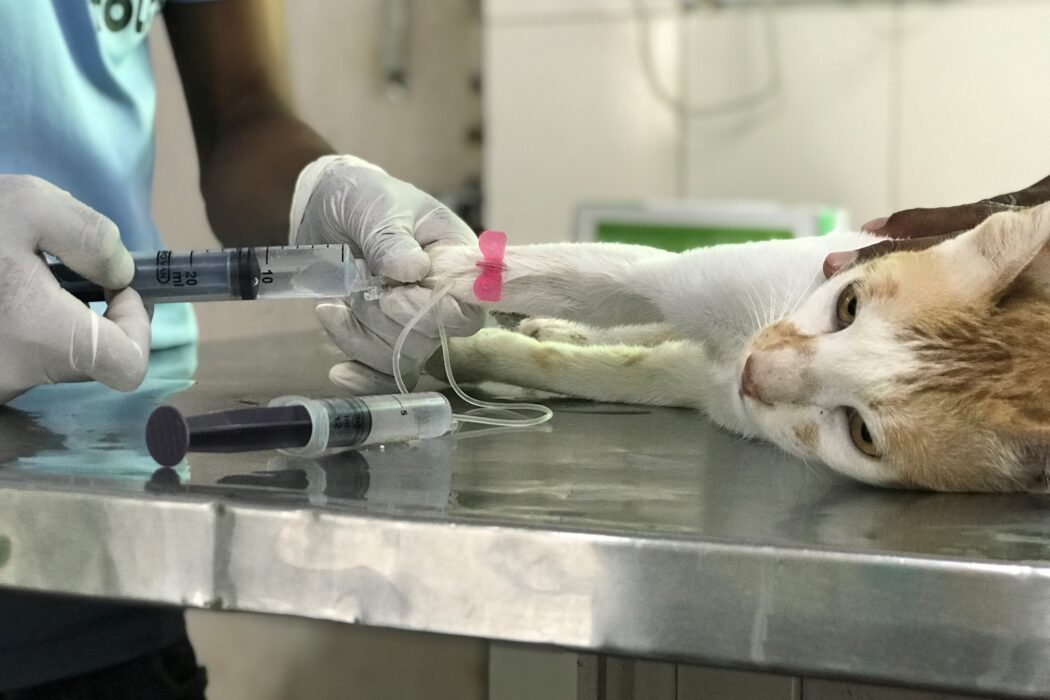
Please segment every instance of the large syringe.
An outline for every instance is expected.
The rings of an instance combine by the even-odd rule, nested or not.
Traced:
[[[314,456],[330,448],[353,447],[436,437],[445,434],[456,426],[450,402],[438,392],[322,399],[287,396],[275,399],[266,406],[226,410],[187,417],[172,406],[161,406],[151,414],[146,427],[146,445],[152,457],[163,466],[173,466],[181,462],[188,452],[239,452],[275,449],[302,456]]]
[[[342,297],[353,293],[376,291],[383,283],[370,274],[363,260],[354,258],[346,245],[314,245],[316,246],[254,247],[181,252],[163,251],[133,252],[135,272],[131,285],[147,303],[163,303],[238,300]],[[84,302],[104,300],[104,290],[78,275],[64,265],[56,261],[49,265],[63,288]]]

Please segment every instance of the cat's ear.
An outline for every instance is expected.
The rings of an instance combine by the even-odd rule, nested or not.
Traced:
[[[983,296],[996,296],[1003,292],[1032,262],[1047,245],[1050,240],[1050,203],[1028,209],[994,214],[972,230],[938,246],[938,252],[947,257],[952,274],[971,294]]]

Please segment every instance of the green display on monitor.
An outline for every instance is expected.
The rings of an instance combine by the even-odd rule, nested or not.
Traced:
[[[597,225],[595,232],[595,241],[637,244],[678,252],[700,247],[704,247],[730,243],[793,238],[793,233],[789,230],[742,228],[730,228],[664,225],[649,223],[626,223],[602,222]]]

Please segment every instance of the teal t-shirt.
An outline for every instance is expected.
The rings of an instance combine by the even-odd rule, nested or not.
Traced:
[[[4,27],[4,39],[0,43],[0,65],[4,76],[0,83],[0,172],[36,175],[60,187],[116,222],[126,245],[133,250],[156,250],[164,247],[151,214],[151,195],[154,148],[155,89],[145,36],[164,3],[156,0],[0,0],[0,27]],[[190,305],[162,305],[154,314],[154,348],[161,349],[196,340],[196,326]]]
[[[128,248],[142,250],[164,247],[151,216],[155,91],[145,37],[165,0],[0,0],[0,73],[0,172],[32,174],[54,183],[115,221]],[[181,611],[46,597],[11,591],[0,591],[0,692],[86,672],[115,664],[177,640],[185,633]],[[189,305],[158,306],[154,319],[154,349],[193,342],[197,331]]]

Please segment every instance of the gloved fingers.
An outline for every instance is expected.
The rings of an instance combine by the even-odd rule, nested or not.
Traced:
[[[418,214],[414,234],[415,239],[425,248],[436,243],[477,246],[477,237],[471,228],[456,214],[429,195],[424,195],[424,206]]]
[[[367,365],[383,373],[393,374],[393,348],[401,327],[385,317],[361,319],[352,309],[341,303],[326,303],[318,305],[316,313],[322,325],[339,348],[351,359]],[[439,343],[435,340],[411,331],[401,350],[401,364],[403,369],[413,362],[421,362]],[[374,325],[380,325],[381,329],[377,331]]]
[[[49,320],[49,337],[42,339],[44,346],[51,349],[53,356],[45,360],[46,374],[51,381],[79,381],[93,379],[119,391],[131,391],[140,385],[148,368],[150,344],[150,328],[149,319],[140,297],[133,289],[127,288],[113,296],[105,316],[100,316],[71,296],[62,294],[54,303],[55,316]]]
[[[122,290],[116,290],[106,289],[104,292],[104,297],[107,305],[111,305],[115,296]],[[143,302],[147,314],[148,320],[152,323],[155,311],[155,304]]]
[[[115,379],[111,381],[100,374],[96,378],[111,387],[121,390],[131,390],[140,385],[148,368],[151,345],[151,317],[138,292],[130,288],[125,288],[111,297],[101,325],[102,332],[99,339],[99,361],[96,366],[99,372]]]
[[[384,311],[381,300],[385,296],[396,292],[400,287],[384,292],[379,303],[365,299],[357,294],[348,300],[347,305],[360,324],[379,337],[384,339],[392,346],[401,334],[406,324],[392,318]],[[419,330],[418,326],[413,326],[407,336],[401,353],[411,358],[421,357],[422,353],[431,351],[439,342],[436,334],[432,336]]]
[[[413,237],[408,227],[396,226],[387,221],[381,224],[388,227],[376,231],[363,242],[362,250],[368,267],[376,274],[403,283],[415,283],[426,277],[430,270],[430,259]]]
[[[345,389],[353,395],[361,396],[379,394],[397,393],[398,389],[395,381],[392,375],[382,373],[364,364],[354,361],[347,361],[333,366],[329,373],[330,380],[335,384]],[[414,388],[420,374],[419,363],[411,363],[402,367],[404,381],[409,389]]]
[[[134,274],[133,260],[121,241],[118,229],[112,221],[66,192],[38,178],[26,178],[26,200],[22,209],[28,217],[36,247],[58,258],[71,269],[87,279],[108,289],[120,289],[129,285]]]
[[[481,307],[462,304],[452,297],[446,294],[419,321],[413,329],[429,337],[438,337],[437,319],[440,318],[448,335],[455,336],[469,336],[477,332],[484,325],[485,311]],[[432,289],[415,286],[406,286],[392,289],[381,296],[379,304],[384,314],[397,323],[404,325],[424,306],[429,303],[436,292]]]
[[[415,282],[426,276],[430,268],[430,260],[413,237],[414,200],[423,196],[416,188],[388,176],[380,170],[368,171],[341,169],[326,173],[313,196],[321,198],[317,205],[308,204],[308,210],[315,210],[314,216],[307,214],[304,228],[321,230],[305,234],[310,240],[325,241],[340,239],[358,250],[374,273],[401,282]]]

